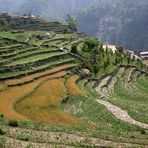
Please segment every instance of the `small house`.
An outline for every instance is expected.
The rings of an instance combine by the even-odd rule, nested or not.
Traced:
[[[52,36],[50,33],[46,32],[44,35],[44,37],[49,39],[53,37]]]

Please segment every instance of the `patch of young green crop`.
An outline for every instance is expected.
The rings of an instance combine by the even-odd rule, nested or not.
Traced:
[[[55,35],[54,39],[63,38],[68,38],[68,39],[74,36],[74,34],[56,34],[56,37]]]
[[[8,38],[17,40],[18,41],[25,42],[27,40],[27,36],[28,34],[37,35],[44,35],[46,31],[26,31],[22,33],[16,33],[14,34],[9,31],[7,32],[0,32],[0,37]],[[33,39],[34,40],[28,42],[32,43],[36,43],[37,42]],[[48,32],[51,34],[53,34],[53,32]]]
[[[28,57],[31,56],[35,55],[36,54],[41,54],[47,52],[47,53],[50,52],[48,53],[54,52],[52,53],[59,51],[57,49],[43,48],[39,48],[34,50],[32,49],[31,49],[27,51],[28,50],[24,51],[25,50],[18,52],[20,53],[16,53],[15,51],[14,56],[10,57],[11,58],[7,58],[3,60],[2,59],[0,63],[9,62],[12,60],[13,60],[13,61],[18,59],[19,58],[24,58],[25,56],[25,59],[27,55]],[[24,53],[21,53],[22,52]]]
[[[22,58],[27,56],[31,56],[33,54],[37,54],[47,52],[47,53],[53,51],[51,52],[57,51],[57,49],[45,48],[41,48],[31,51],[29,51],[24,53],[20,53],[15,56],[14,57],[9,59],[10,60],[12,60],[18,58]]]
[[[39,49],[36,47],[23,47],[20,49],[15,48],[13,52],[11,53],[7,53],[3,55],[0,56],[0,57],[4,57],[2,58],[9,56],[14,56],[12,55],[16,56],[15,55],[27,52],[32,51],[34,49]]]
[[[24,58],[17,60],[5,66],[13,66],[18,64],[21,65],[19,64],[24,64],[37,61],[45,59],[53,56],[65,54],[62,52],[63,51],[56,53],[46,53],[38,55],[32,56],[33,57]]]

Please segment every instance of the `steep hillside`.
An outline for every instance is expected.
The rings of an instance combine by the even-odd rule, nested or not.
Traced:
[[[87,34],[98,38],[105,43],[119,45],[125,46],[123,47],[134,50],[147,50],[148,46],[148,26],[148,19],[146,19],[148,16],[148,1],[125,1],[119,0],[121,1],[114,0],[102,1],[100,0],[97,5],[95,5],[91,7],[84,12],[78,17],[79,23],[79,29],[82,31],[87,33]]]

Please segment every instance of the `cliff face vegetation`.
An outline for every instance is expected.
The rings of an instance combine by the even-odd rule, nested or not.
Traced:
[[[102,41],[106,43],[111,44],[121,45],[125,47],[126,48],[134,50],[134,49],[139,50],[146,50],[148,47],[148,20],[145,18],[148,18],[148,2],[143,0],[144,1],[137,2],[139,1],[120,1],[114,0],[102,1],[100,0],[97,4],[97,5],[92,6],[88,9],[86,9],[78,16],[79,24],[79,29],[84,32],[85,32],[89,35],[99,38]]]

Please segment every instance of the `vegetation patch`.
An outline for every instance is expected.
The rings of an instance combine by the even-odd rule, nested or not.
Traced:
[[[8,125],[14,127],[18,127],[18,122],[15,120],[10,120],[8,123]]]

